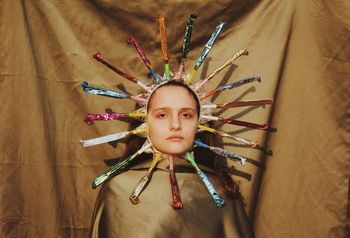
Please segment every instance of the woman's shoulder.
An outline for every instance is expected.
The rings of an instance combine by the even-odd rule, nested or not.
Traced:
[[[190,172],[184,171],[176,173],[178,183],[184,208],[178,210],[174,210],[171,205],[172,200],[169,176],[165,168],[158,169],[154,172],[151,180],[147,187],[139,197],[140,203],[136,205],[132,204],[129,200],[129,196],[134,187],[147,171],[147,167],[141,164],[137,167],[134,167],[126,172],[117,176],[106,183],[101,190],[100,205],[96,208],[100,217],[97,222],[113,237],[128,237],[132,236],[141,237],[158,237],[162,236],[173,237],[253,237],[242,233],[250,234],[250,227],[242,203],[238,200],[232,200],[222,195],[226,202],[225,206],[221,208],[216,207],[208,192],[197,175],[194,171]]]

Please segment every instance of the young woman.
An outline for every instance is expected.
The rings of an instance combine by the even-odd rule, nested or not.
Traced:
[[[149,169],[153,160],[142,154],[129,170],[113,178],[104,185],[99,194],[96,204],[91,230],[91,237],[254,237],[252,230],[240,199],[234,193],[234,184],[229,176],[218,168],[216,161],[213,157],[194,155],[200,157],[203,164],[199,167],[206,173],[211,181],[221,181],[222,186],[217,186],[218,192],[225,201],[225,206],[220,208],[215,205],[211,197],[193,167],[185,158],[186,153],[192,150],[197,128],[200,111],[200,103],[195,93],[185,84],[174,81],[170,81],[156,88],[148,99],[146,123],[148,127],[147,139],[152,145],[153,149],[161,158],[153,172],[151,181],[139,197],[140,203],[136,205],[130,202],[129,197],[132,188],[136,185]],[[183,208],[175,210],[171,205],[172,195],[169,180],[169,168],[175,170],[178,186],[180,191]]]

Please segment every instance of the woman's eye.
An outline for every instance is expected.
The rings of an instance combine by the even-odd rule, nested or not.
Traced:
[[[183,113],[182,115],[184,118],[189,119],[193,118],[193,115],[190,113]]]
[[[157,114],[156,117],[157,118],[162,119],[167,117],[167,114],[165,113],[159,113],[161,114]]]

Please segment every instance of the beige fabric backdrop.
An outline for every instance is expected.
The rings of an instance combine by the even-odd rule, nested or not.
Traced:
[[[110,107],[113,111],[130,112],[134,103],[86,94],[80,89],[80,83],[86,80],[97,86],[116,90],[123,84],[130,93],[137,94],[138,88],[95,61],[91,56],[99,50],[108,61],[140,79],[147,81],[147,70],[133,48],[124,42],[131,34],[139,40],[157,71],[163,72],[157,18],[162,13],[168,17],[167,30],[171,69],[177,69],[176,57],[180,56],[185,23],[191,12],[200,14],[195,24],[187,68],[191,69],[219,20],[228,23],[198,74],[197,79],[210,73],[241,48],[247,47],[251,54],[235,62],[234,66],[219,74],[206,88],[213,88],[222,82],[232,82],[246,76],[260,74],[263,82],[244,86],[238,89],[222,93],[214,101],[218,103],[238,99],[275,98],[275,106],[235,109],[222,112],[222,116],[260,123],[270,122],[278,132],[268,133],[226,125],[220,128],[236,135],[260,141],[273,151],[273,156],[267,156],[259,151],[239,146],[224,139],[226,148],[250,158],[248,165],[238,166],[235,178],[240,184],[245,200],[246,210],[255,227],[256,237],[345,237],[349,183],[350,69],[350,2],[341,0],[245,1],[133,1],[91,0],[87,1],[51,0],[1,0],[0,5],[0,33],[1,37],[0,66],[0,96],[2,103],[0,130],[0,173],[2,177],[0,188],[0,237],[87,237],[97,191],[90,188],[92,179],[107,167],[103,161],[120,157],[126,144],[122,142],[83,149],[77,141],[124,130],[129,125],[125,122],[100,122],[90,127],[82,121],[88,112],[101,113]]]

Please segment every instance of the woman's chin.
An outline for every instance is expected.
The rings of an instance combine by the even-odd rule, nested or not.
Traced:
[[[174,156],[182,156],[192,148],[188,147],[190,148],[185,147],[181,147],[179,148],[175,146],[169,146],[166,148],[158,149],[161,153]]]

